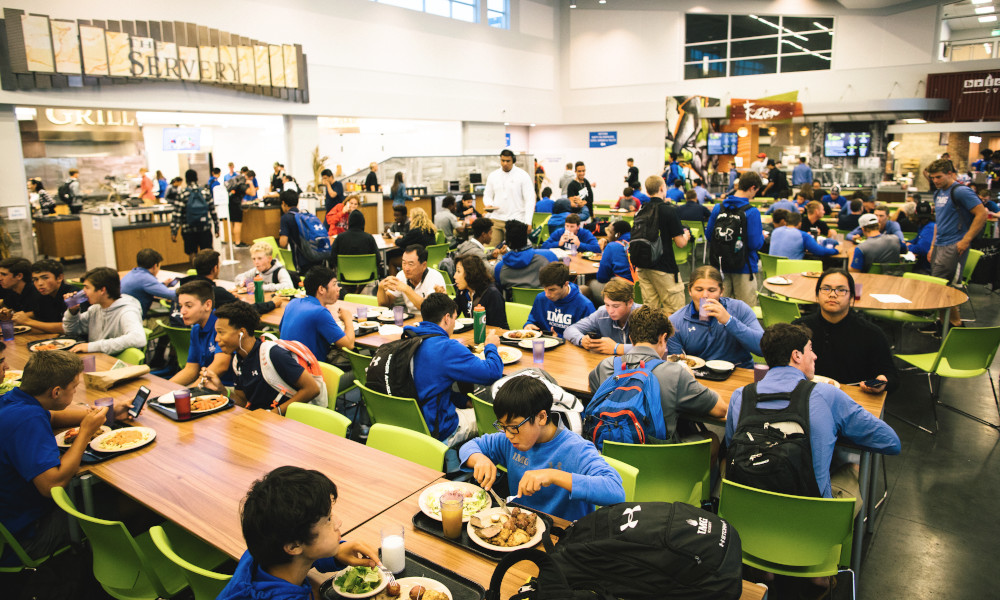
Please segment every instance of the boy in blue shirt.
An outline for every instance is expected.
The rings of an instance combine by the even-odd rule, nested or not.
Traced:
[[[502,464],[508,471],[509,491],[520,499],[519,503],[529,508],[569,520],[576,520],[593,511],[596,505],[604,506],[624,502],[625,498],[621,477],[598,453],[595,446],[578,435],[558,425],[551,417],[552,394],[544,383],[532,377],[512,377],[496,393],[493,409],[497,417],[494,427],[500,432],[479,437],[462,446],[459,455],[463,465],[472,469],[475,479],[488,490],[496,480],[496,464]]]
[[[338,313],[346,331],[337,323],[328,307],[335,304],[339,300],[340,288],[334,272],[325,266],[316,266],[309,270],[302,281],[307,296],[292,300],[285,309],[280,325],[281,339],[296,340],[307,346],[318,360],[328,362],[331,345],[349,349],[354,349],[355,337],[352,312],[345,307],[341,307]]]
[[[312,600],[312,585],[307,578],[308,572],[314,567],[322,572],[336,571],[346,566],[361,566],[374,567],[381,564],[375,549],[360,541],[345,541],[341,539],[340,520],[332,511],[338,497],[336,485],[326,476],[318,471],[283,465],[252,484],[244,501],[241,512],[241,523],[247,549],[241,557],[232,578],[218,596],[218,600]]]
[[[597,253],[601,252],[600,245],[591,231],[580,227],[581,219],[578,214],[571,214],[566,217],[562,228],[554,230],[548,239],[540,246],[545,249],[564,248],[569,244],[575,244],[579,252],[587,251]]]
[[[157,278],[163,258],[159,252],[151,248],[144,248],[137,253],[136,260],[138,266],[121,277],[121,293],[134,297],[141,303],[143,319],[146,317],[154,298],[160,298],[172,301],[176,300],[176,293]],[[173,285],[175,280],[169,280],[168,284]]]
[[[771,234],[769,254],[780,257],[799,260],[803,259],[806,251],[815,256],[831,256],[838,253],[836,246],[832,247],[820,246],[809,233],[800,229],[802,218],[800,214],[795,212],[788,212],[784,227],[776,227]]]
[[[551,198],[552,191],[550,187],[545,187],[541,193],[541,198],[536,203],[534,212],[539,213],[551,213],[554,202]]]
[[[216,317],[214,310],[215,300],[213,283],[203,280],[196,280],[183,284],[177,291],[179,310],[185,325],[191,327],[189,350],[186,364],[169,381],[187,386],[194,384],[200,377],[203,368],[213,371],[226,385],[233,384],[231,368],[231,354],[224,352],[215,341],[216,333],[215,327]]]
[[[557,261],[544,266],[539,273],[539,281],[544,291],[537,295],[525,326],[526,329],[550,331],[561,337],[566,328],[594,312],[595,308],[593,304],[579,289],[576,284],[570,282],[571,276],[567,266]]]

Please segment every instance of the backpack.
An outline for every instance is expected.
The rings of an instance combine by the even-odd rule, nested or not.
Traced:
[[[602,383],[595,392],[592,399],[583,411],[583,437],[593,442],[600,451],[605,440],[633,444],[641,444],[663,442],[668,437],[660,400],[660,383],[651,370],[665,361],[658,359],[641,359],[638,364],[626,364],[623,357],[613,357],[614,374]]]
[[[190,226],[196,226],[206,224],[209,213],[209,205],[203,189],[198,187],[192,187],[188,188],[188,194],[185,212],[186,214],[186,223]]]
[[[539,567],[539,575],[528,582],[512,599],[561,600],[588,598],[592,600],[692,600],[696,599],[737,600],[742,594],[742,555],[739,535],[728,522],[709,512],[681,502],[632,502],[603,507],[583,517],[568,527],[554,546],[550,547],[549,535],[543,536],[546,550],[525,549],[512,552],[499,563],[493,574],[486,596],[487,600],[499,600],[501,580],[509,568],[522,560],[533,562]]]
[[[792,392],[756,395],[756,383],[744,386],[739,420],[727,454],[726,478],[734,482],[773,492],[802,496],[821,497],[814,471],[810,441],[809,402],[815,383],[808,380],[801,380]],[[781,409],[760,409],[757,402],[788,399],[788,406]],[[787,432],[791,428],[780,426],[786,424],[798,425],[802,432]]]
[[[277,339],[271,334],[265,334],[261,337],[260,356],[261,374],[268,385],[277,392],[274,402],[275,407],[284,399],[293,397],[297,390],[279,375],[270,356],[273,349],[279,348],[290,352],[297,361],[316,382],[319,388],[319,393],[310,403],[324,408],[328,407],[328,391],[319,366],[319,362],[313,354],[305,345],[298,341]],[[240,372],[237,363],[237,354],[233,354],[232,369],[238,376]]]
[[[722,203],[713,225],[709,247],[710,263],[723,273],[737,273],[749,264],[748,229],[746,213],[752,206],[748,203],[737,208],[729,207]]]
[[[246,178],[241,174],[236,174],[224,183],[226,188],[231,194],[235,191],[238,186],[244,186],[244,192],[246,188]],[[240,198],[242,199],[243,194],[240,194]]]
[[[306,263],[313,264],[320,263],[329,259],[332,253],[332,246],[329,239],[327,229],[315,214],[308,212],[297,211],[293,213],[300,235],[298,246],[299,254],[304,258]]]
[[[417,398],[417,392],[413,376],[413,361],[416,351],[425,339],[439,334],[419,335],[405,329],[399,340],[388,343],[378,347],[367,369],[367,386],[374,391],[398,397],[409,398]]]
[[[684,182],[684,173],[680,166],[677,162],[671,162],[669,166],[668,173],[665,181],[666,185],[672,187],[677,178]]]
[[[484,400],[492,404],[501,387],[515,377],[528,376],[539,380],[552,392],[553,400],[550,412],[557,413],[561,416],[564,427],[579,435],[582,433],[582,413],[584,406],[580,399],[560,387],[554,377],[542,369],[534,367],[529,367],[504,376],[492,384],[480,397]]]
[[[631,240],[628,250],[628,255],[632,265],[636,268],[650,268],[663,256],[663,241],[660,237],[659,216],[659,208],[663,204],[662,200],[654,200],[644,204],[636,214],[632,225]]]
[[[59,200],[66,204],[72,204],[75,199],[75,196],[72,191],[71,185],[74,180],[70,178],[61,183],[57,190],[57,193]]]

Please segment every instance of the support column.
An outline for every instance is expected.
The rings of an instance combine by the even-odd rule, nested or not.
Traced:
[[[319,139],[318,116],[284,115],[287,164],[286,169],[297,181],[303,191],[308,191],[309,187],[318,183],[313,172],[313,152],[319,145]]]
[[[24,257],[32,261],[36,259],[35,246],[32,231],[31,213],[26,186],[26,179],[20,132],[13,105],[2,104],[0,108],[0,164],[5,165],[5,172],[13,176],[0,178],[0,218],[10,237],[10,254]],[[55,196],[55,189],[48,181],[49,193]]]

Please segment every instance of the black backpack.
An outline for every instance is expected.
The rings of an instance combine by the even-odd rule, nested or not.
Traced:
[[[60,184],[57,190],[57,193],[59,200],[66,204],[72,204],[74,199],[74,195],[71,188],[72,178],[70,178]]]
[[[631,239],[628,251],[629,260],[634,268],[650,268],[659,260],[663,253],[663,241],[660,236],[659,217],[659,210],[663,203],[662,199],[654,198],[651,202],[644,203],[634,218],[631,233]]]
[[[773,492],[810,497],[821,497],[815,477],[810,440],[809,401],[815,382],[802,379],[791,392],[757,395],[755,383],[744,386],[739,420],[727,454],[726,478],[734,482]],[[773,400],[788,400],[788,406],[780,409],[760,409],[758,403]],[[795,423],[802,429],[802,433],[786,433],[774,424]]]
[[[207,224],[209,213],[209,205],[202,187],[189,187],[188,194],[185,210],[186,216],[186,223],[190,226],[198,226]]]
[[[495,570],[486,596],[487,600],[499,600],[502,577],[512,565],[523,560],[534,562],[539,568],[539,575],[511,599],[545,600],[587,598],[594,600],[651,600],[738,599],[742,592],[742,556],[739,535],[728,522],[711,513],[684,503],[632,502],[605,507],[587,515],[569,527],[552,548],[548,535],[543,536],[546,552],[535,549],[514,551],[502,560]]]
[[[375,353],[372,360],[367,369],[367,387],[381,393],[404,398],[417,398],[417,393],[412,370],[412,362],[417,350],[424,340],[441,334],[417,335],[405,329],[400,339],[380,346]]]
[[[737,273],[749,264],[748,231],[746,212],[751,207],[749,203],[737,208],[729,207],[723,203],[715,220],[711,233],[712,237],[709,246],[710,264],[724,273]]]

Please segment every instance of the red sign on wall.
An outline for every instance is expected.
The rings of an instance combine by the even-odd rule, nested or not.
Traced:
[[[964,121],[991,121],[1000,120],[1000,71],[979,71],[972,72],[929,74],[927,78],[926,98],[944,98],[950,100],[950,110],[930,112],[926,115],[927,120],[941,122]]]

